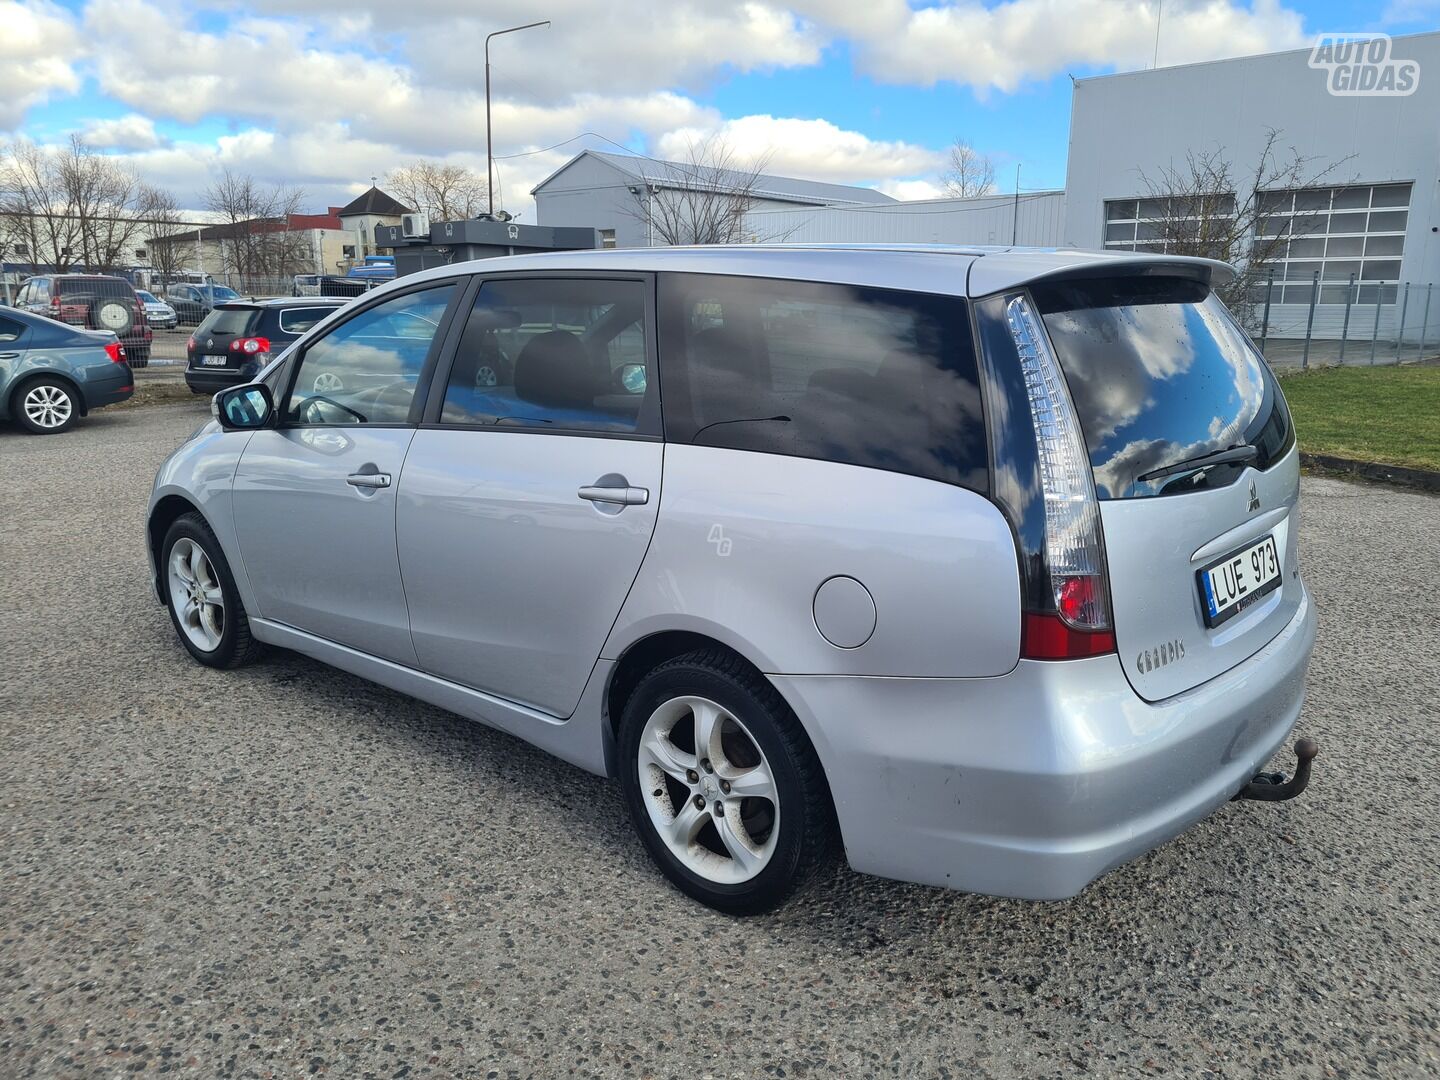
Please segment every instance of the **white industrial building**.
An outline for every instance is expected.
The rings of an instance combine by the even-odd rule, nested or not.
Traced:
[[[1164,250],[1156,223],[1164,213],[1144,182],[1170,167],[1184,167],[1187,153],[1223,150],[1238,180],[1252,179],[1269,130],[1278,130],[1277,152],[1307,158],[1310,177],[1330,169],[1319,185],[1265,194],[1264,235],[1293,236],[1279,251],[1270,323],[1272,336],[1304,335],[1317,270],[1321,273],[1313,328],[1317,337],[1338,337],[1350,294],[1350,338],[1370,339],[1379,300],[1382,335],[1392,336],[1403,309],[1406,339],[1418,336],[1432,290],[1429,337],[1435,341],[1440,316],[1440,276],[1440,32],[1394,38],[1388,61],[1418,63],[1418,84],[1411,95],[1332,94],[1330,69],[1313,65],[1310,49],[1077,80],[1074,90],[1066,188],[1065,246],[1119,250]]]
[[[1270,130],[1278,131],[1277,155],[1307,158],[1300,189],[1263,192],[1265,236],[1277,237],[1268,327],[1273,336],[1302,336],[1312,320],[1315,337],[1337,337],[1348,320],[1348,337],[1366,341],[1373,336],[1440,339],[1440,31],[1390,40],[1386,64],[1406,66],[1409,80],[1369,85],[1409,92],[1354,93],[1366,81],[1327,65],[1309,49],[1076,80],[1065,190],[955,199],[898,202],[871,189],[767,176],[745,220],[747,236],[756,242],[1005,244],[1149,251],[1165,250],[1158,222],[1167,215],[1149,186],[1168,169],[1184,169],[1187,155],[1221,152],[1239,183],[1252,180]],[[634,211],[636,195],[674,175],[674,167],[651,159],[585,151],[535,189],[538,219],[545,224],[600,227],[606,245],[641,246],[654,242]]]
[[[538,224],[551,227],[577,226],[597,229],[604,247],[641,247],[660,243],[647,223],[646,201],[668,190],[698,190],[707,185],[720,190],[735,186],[719,170],[640,156],[585,150],[533,188]],[[750,203],[756,211],[833,206],[872,206],[896,203],[891,197],[874,189],[762,174],[750,189]],[[740,182],[747,183],[751,178],[745,175]]]
[[[926,243],[972,245],[1018,245],[1049,247],[1062,246],[1065,223],[1065,192],[1047,191],[964,199],[952,198],[907,201],[871,206],[832,206],[816,208],[758,208],[745,215],[746,230],[757,242],[822,243]]]

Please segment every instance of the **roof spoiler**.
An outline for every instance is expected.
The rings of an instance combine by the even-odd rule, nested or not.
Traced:
[[[977,298],[1026,286],[1034,282],[1139,276],[1183,277],[1204,282],[1213,287],[1228,283],[1236,278],[1236,269],[1228,263],[1204,258],[1150,254],[1116,255],[1111,253],[1073,252],[1037,252],[1014,250],[978,258],[970,266],[968,295]]]

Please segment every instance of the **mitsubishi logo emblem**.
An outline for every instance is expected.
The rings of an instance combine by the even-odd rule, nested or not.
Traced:
[[[1248,512],[1254,512],[1260,508],[1260,501],[1254,480],[1250,480],[1249,489]]]

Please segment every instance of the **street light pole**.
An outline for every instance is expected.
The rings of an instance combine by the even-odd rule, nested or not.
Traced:
[[[491,38],[531,28],[551,25],[549,19],[504,29],[488,34],[485,39],[484,48],[485,90],[487,141],[487,209],[490,216],[494,215],[493,196],[493,163],[491,109],[491,87],[489,55],[488,51]]]

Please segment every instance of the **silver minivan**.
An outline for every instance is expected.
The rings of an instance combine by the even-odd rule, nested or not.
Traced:
[[[619,778],[642,840],[664,874],[689,895],[725,911],[747,914],[777,906],[839,843],[857,871],[960,889],[1036,900],[1070,897],[1103,872],[1161,844],[1233,798],[1285,799],[1305,786],[1313,744],[1292,779],[1260,771],[1299,716],[1317,616],[1297,567],[1299,457],[1288,409],[1266,364],[1212,290],[1232,274],[1225,264],[1177,257],[1018,250],[775,246],[556,253],[462,263],[399,278],[323,320],[251,383],[216,395],[214,417],[163,463],[153,487],[147,534],[155,590],[189,653],[214,668],[245,665],[266,646],[290,649],[517,735],[586,769]]]

